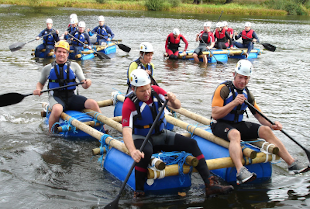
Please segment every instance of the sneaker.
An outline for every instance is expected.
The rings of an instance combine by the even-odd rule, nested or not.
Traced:
[[[136,190],[138,191],[134,191],[134,195],[133,198],[136,199],[140,198],[144,196],[145,196],[145,192],[140,190]]]
[[[230,192],[234,190],[234,187],[231,185],[226,186],[222,185],[219,184],[217,177],[213,176],[212,176],[208,178],[209,184],[205,184],[206,188],[206,196],[208,196],[216,194],[225,194]]]
[[[249,172],[247,168],[243,166],[240,170],[240,172],[236,174],[236,179],[237,185],[239,185],[245,183],[250,182],[256,179],[256,174],[254,173]]]
[[[310,167],[308,166],[304,166],[300,164],[298,160],[295,160],[288,168],[289,174],[297,174],[306,172],[310,170]]]

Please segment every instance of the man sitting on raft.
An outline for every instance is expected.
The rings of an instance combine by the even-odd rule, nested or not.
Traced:
[[[260,110],[256,102],[254,97],[247,87],[253,68],[252,63],[247,60],[240,60],[237,65],[233,73],[234,81],[227,81],[219,85],[215,91],[212,100],[212,117],[214,121],[211,123],[211,127],[213,134],[230,142],[229,148],[229,152],[237,171],[236,177],[237,181],[237,184],[240,184],[252,181],[256,178],[256,174],[249,172],[247,168],[243,166],[242,161],[243,156],[240,141],[242,140],[247,141],[258,138],[264,139],[268,142],[273,144],[279,148],[279,156],[288,164],[288,170],[290,174],[296,174],[305,172],[309,170],[309,166],[303,166],[291,156],[283,144],[274,134],[271,130],[282,130],[282,124],[276,121],[274,125],[273,125],[264,118],[253,109],[249,107],[250,110],[255,117],[261,124],[254,123],[246,121],[243,121],[243,114],[245,113],[248,106],[244,101],[246,100],[258,110]]]

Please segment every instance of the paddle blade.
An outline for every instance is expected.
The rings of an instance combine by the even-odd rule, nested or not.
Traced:
[[[6,94],[0,95],[0,107],[11,105],[21,102],[24,98],[26,96],[18,93],[8,93]]]
[[[276,47],[268,43],[261,43],[264,47],[266,49],[273,52],[276,50]]]
[[[114,200],[114,201],[105,206],[104,209],[117,209],[118,208],[118,204],[120,196],[118,195]]]
[[[131,48],[123,44],[117,44],[120,49],[128,53],[130,52]]]
[[[15,51],[20,50],[26,43],[19,42],[14,44],[13,44],[9,46],[10,51],[14,52]]]
[[[94,53],[98,55],[97,56],[101,59],[112,59],[110,57],[105,54],[101,52],[96,52]]]

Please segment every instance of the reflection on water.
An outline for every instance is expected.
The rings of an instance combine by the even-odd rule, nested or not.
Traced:
[[[195,34],[202,29],[203,22],[209,20],[216,24],[219,15],[182,15],[160,12],[97,10],[66,8],[53,9],[45,8],[20,7],[0,5],[1,39],[0,47],[1,94],[10,92],[31,93],[39,79],[41,68],[53,60],[34,60],[31,55],[32,50],[41,42],[37,41],[26,44],[21,50],[11,53],[8,46],[17,42],[26,42],[35,38],[45,26],[45,20],[49,17],[53,19],[55,28],[63,33],[66,29],[70,13],[77,13],[80,20],[84,20],[89,28],[97,26],[97,16],[104,15],[107,23],[116,35],[115,39],[122,39],[122,43],[132,48],[129,54],[120,50],[108,60],[95,59],[83,61],[78,61],[87,77],[92,80],[92,87],[86,90],[80,87],[80,94],[99,100],[110,99],[111,92],[115,90],[126,92],[126,74],[129,64],[139,56],[138,48],[141,41],[151,41],[155,49],[153,60],[155,67],[154,76],[160,86],[175,93],[182,102],[183,107],[209,118],[211,111],[211,97],[215,88],[219,83],[232,78],[232,71],[238,61],[230,59],[226,65],[210,64],[203,66],[187,60],[172,61],[163,59],[165,38],[177,26],[189,42],[189,49],[193,49],[198,45],[195,41]],[[91,156],[91,150],[99,146],[97,140],[73,140],[49,135],[40,115],[41,107],[39,103],[47,101],[47,93],[40,96],[29,96],[20,103],[0,109],[0,181],[1,185],[0,196],[1,208],[11,208],[13,204],[17,208],[55,208],[55,204],[60,208],[101,208],[111,201],[118,193],[121,183],[110,174],[102,169],[97,161],[98,157]],[[223,14],[220,20],[225,20],[237,31],[241,30],[245,21],[250,21],[260,40],[277,46],[276,52],[264,51],[261,45],[256,45],[263,51],[257,60],[253,60],[254,70],[249,86],[263,112],[273,120],[279,120],[288,133],[306,147],[310,147],[309,137],[310,129],[307,119],[310,111],[309,83],[310,45],[306,31],[310,31],[310,18],[305,16],[269,17],[237,17]],[[120,201],[120,208],[276,208],[307,208],[310,204],[309,192],[310,182],[309,174],[294,176],[288,175],[286,164],[282,162],[273,165],[273,174],[271,180],[260,185],[244,185],[235,187],[235,191],[230,194],[211,198],[204,198],[204,187],[201,180],[197,174],[193,174],[191,187],[184,198],[175,194],[163,195],[151,194],[138,202],[132,201],[132,191],[126,187]],[[306,157],[303,151],[280,132],[275,133],[289,149],[290,153],[295,157],[306,163]],[[104,107],[101,111],[109,117],[113,117],[113,107]],[[112,129],[111,134],[120,138],[120,134]],[[255,121],[254,117],[250,116],[249,120]]]

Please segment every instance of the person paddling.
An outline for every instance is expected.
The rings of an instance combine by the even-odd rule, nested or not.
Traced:
[[[74,19],[70,19],[70,24],[66,31],[65,31],[64,35],[64,39],[68,41],[69,45],[71,42],[71,37],[67,34],[73,34],[78,31],[78,19],[72,18]]]
[[[204,30],[197,34],[196,37],[196,42],[200,41],[199,42],[199,46],[195,49],[193,53],[193,57],[196,63],[200,62],[199,61],[199,55],[201,55],[205,50],[209,50],[213,48],[215,44],[215,41],[213,33],[211,31],[211,22],[205,22],[204,25]],[[206,64],[207,64],[208,60],[206,55],[203,55],[203,63]]]
[[[41,95],[41,91],[48,80],[48,88],[52,88],[59,87],[76,83],[76,78],[81,82],[85,83],[81,85],[85,90],[91,86],[91,79],[86,79],[81,68],[78,63],[68,61],[69,51],[69,44],[65,40],[61,40],[55,44],[55,53],[56,57],[54,62],[45,66],[42,70],[40,79],[36,86],[36,88],[33,92],[34,95]],[[101,112],[99,107],[96,101],[74,93],[75,88],[77,87],[74,86],[56,91],[50,91],[49,96],[49,105],[51,109],[51,113],[49,119],[49,131],[51,131],[54,124],[59,121],[60,116],[63,111],[68,110],[75,110],[79,111],[83,109],[91,109],[97,112]]]
[[[159,108],[163,105],[161,101],[168,99],[168,106],[172,107],[177,109],[181,107],[181,103],[172,92],[167,92],[158,86],[152,86],[150,78],[144,69],[137,69],[132,71],[129,78],[131,85],[132,92],[126,96],[122,110],[122,130],[124,142],[128,150],[130,155],[136,163],[135,170],[135,187],[134,198],[140,197],[144,195],[144,185],[146,181],[147,173],[147,168],[153,153],[157,153],[163,151],[184,151],[193,154],[199,161],[198,165],[195,167],[198,171],[205,184],[205,191],[207,196],[215,194],[223,194],[233,190],[233,186],[220,185],[217,180],[217,177],[211,175],[204,157],[199,148],[195,140],[165,129],[166,119],[165,121],[164,112],[152,133],[151,137],[141,153],[139,149],[148,133],[151,125],[159,112]]]
[[[100,45],[102,45],[102,43],[105,43],[110,41],[114,38],[114,34],[110,28],[109,26],[105,25],[105,21],[104,16],[99,16],[98,18],[99,26],[96,27],[92,30],[88,29],[88,32],[90,36],[94,36],[92,35],[97,34],[97,40],[95,44]]]
[[[258,138],[264,139],[268,142],[275,145],[279,148],[279,156],[288,164],[288,170],[290,174],[297,174],[309,171],[309,167],[303,165],[291,156],[283,144],[274,134],[272,130],[281,130],[282,126],[280,122],[277,122],[273,125],[252,108],[248,107],[260,124],[246,121],[243,121],[243,116],[248,106],[245,102],[245,99],[258,110],[260,110],[253,95],[247,87],[253,68],[252,63],[247,60],[239,60],[233,74],[233,81],[227,81],[219,85],[216,89],[212,98],[212,120],[211,127],[213,134],[230,142],[229,148],[229,152],[237,171],[236,178],[238,184],[246,183],[252,181],[256,178],[256,174],[249,172],[247,168],[242,165],[242,158],[243,160],[242,149],[240,144],[240,140],[247,141]]]
[[[142,42],[140,45],[139,50],[140,55],[139,58],[132,62],[130,64],[127,71],[127,82],[128,88],[127,92],[128,94],[131,90],[131,85],[129,79],[130,75],[132,71],[138,68],[144,69],[147,73],[153,77],[154,69],[154,64],[151,62],[153,57],[154,50],[152,44],[148,42]],[[152,79],[152,83],[154,84],[153,81]]]
[[[251,24],[250,22],[246,22],[245,25],[244,30],[239,33],[235,32],[235,40],[236,40],[238,40],[241,36],[242,38],[242,43],[237,42],[235,41],[234,44],[237,48],[247,48],[247,53],[245,54],[246,58],[247,58],[249,54],[254,47],[254,43],[257,42],[259,42],[258,36],[256,35],[255,31],[251,29]]]
[[[88,35],[85,31],[85,29],[86,25],[84,21],[80,21],[78,24],[78,31],[75,31],[70,33],[72,38],[71,39],[72,46],[74,50],[75,55],[76,57],[83,51],[84,47],[85,47],[89,49],[92,49],[90,45],[90,40]],[[86,44],[88,44],[88,46],[86,47]]]
[[[35,57],[39,57],[40,52],[44,49],[45,49],[45,56],[43,57],[47,57],[48,55],[54,48],[55,43],[59,41],[59,35],[58,37],[59,31],[57,30],[55,30],[52,28],[53,24],[53,20],[49,18],[46,21],[47,28],[40,32],[40,33],[36,38],[38,41],[43,35],[43,43],[36,47],[35,52]],[[46,34],[51,34],[49,35]],[[45,36],[46,35],[48,36]]]
[[[233,44],[232,40],[230,36],[226,30],[221,22],[218,22],[216,25],[216,29],[214,33],[214,36],[216,40],[215,44],[215,48],[220,49],[222,49],[233,48]],[[230,45],[227,45],[227,43],[230,43]]]
[[[170,58],[168,59],[178,59],[180,43],[181,39],[185,43],[185,47],[182,53],[180,53],[180,56],[182,56],[186,55],[186,51],[188,47],[188,42],[182,34],[181,35],[179,29],[175,28],[172,33],[169,34],[166,40],[165,46],[166,54],[164,54]]]

